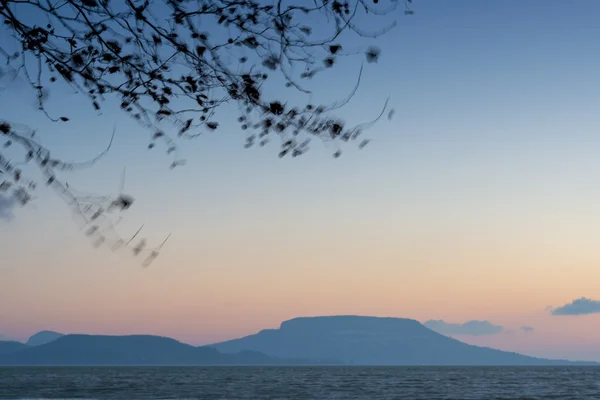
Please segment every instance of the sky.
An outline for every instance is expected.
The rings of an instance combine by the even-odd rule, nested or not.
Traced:
[[[399,18],[399,25],[376,43],[383,51],[377,64],[368,64],[356,97],[339,113],[350,122],[359,123],[376,115],[389,95],[396,118],[380,122],[367,133],[374,140],[361,151],[350,149],[338,159],[331,158],[332,149],[317,142],[304,157],[278,159],[276,146],[243,150],[244,136],[232,118],[218,131],[185,143],[182,153],[188,165],[170,171],[168,156],[147,150],[148,132],[110,106],[100,116],[67,89],[52,92],[50,97],[71,110],[69,124],[53,124],[35,110],[35,97],[17,80],[0,93],[0,117],[38,129],[45,144],[67,159],[83,160],[95,156],[107,143],[114,125],[117,133],[112,151],[93,168],[67,177],[83,191],[118,194],[122,168],[127,167],[125,191],[137,197],[124,225],[131,235],[142,222],[149,239],[157,243],[172,233],[159,258],[147,269],[131,256],[93,248],[74,222],[65,204],[48,190],[41,189],[30,206],[14,210],[14,218],[0,222],[0,334],[21,340],[45,328],[65,333],[129,334],[140,333],[167,335],[192,344],[205,344],[247,335],[299,316],[350,314],[401,317],[457,324],[478,320],[500,327],[477,334],[450,324],[451,334],[466,342],[543,357],[600,360],[600,288],[600,118],[597,111],[600,100],[600,53],[597,49],[599,1],[583,0],[568,5],[558,0],[456,1],[448,2],[414,2],[415,16]],[[325,102],[346,95],[353,84],[360,62],[348,62],[316,83]],[[555,311],[577,300],[565,313]]]

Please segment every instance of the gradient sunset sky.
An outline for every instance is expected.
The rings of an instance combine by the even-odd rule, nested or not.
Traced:
[[[87,103],[67,89],[51,92],[51,100],[71,109],[69,124],[52,124],[35,109],[35,96],[18,79],[0,93],[0,118],[37,128],[43,142],[67,159],[82,160],[93,157],[106,144],[115,123],[118,131],[113,149],[95,168],[75,173],[68,180],[84,191],[117,194],[122,168],[127,167],[126,191],[137,198],[123,229],[130,235],[141,222],[151,242],[160,242],[170,231],[174,234],[150,269],[141,268],[139,259],[93,247],[72,221],[68,207],[49,190],[40,189],[33,204],[15,211],[14,219],[0,222],[0,334],[21,340],[42,329],[71,333],[127,334],[144,333],[170,336],[197,345],[243,336],[299,316],[353,314],[443,320],[452,324],[485,319],[504,328],[504,332],[483,336],[457,335],[463,341],[544,357],[600,360],[600,309],[585,315],[552,315],[548,307],[560,307],[582,297],[600,301],[600,23],[600,2],[596,0],[414,1],[415,16],[399,18],[399,25],[376,44],[383,50],[379,62],[366,68],[358,95],[340,114],[353,124],[377,115],[387,96],[396,112],[393,121],[382,121],[367,133],[374,141],[362,151],[348,149],[339,160],[331,158],[332,149],[315,142],[307,156],[279,160],[276,145],[247,150],[235,119],[223,120],[220,130],[186,143],[181,155],[189,160],[184,168],[169,170],[170,158],[146,149],[149,133],[113,108],[98,116]],[[325,103],[349,93],[360,64],[349,61],[316,82]]]

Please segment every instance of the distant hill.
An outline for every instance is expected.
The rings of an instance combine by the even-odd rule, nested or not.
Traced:
[[[60,333],[52,331],[41,331],[31,336],[26,343],[27,345],[32,346],[36,346],[45,344],[55,340],[64,335]]]
[[[27,345],[19,342],[13,341],[0,341],[0,355],[12,353],[25,349],[28,347]]]
[[[565,365],[574,363],[562,360],[546,360],[498,350],[470,345],[432,331],[417,321],[409,319],[354,316],[324,316],[299,318],[283,322],[279,329],[267,329],[256,334],[237,339],[215,344],[210,346],[225,353],[231,353],[247,350],[257,351],[273,357],[292,358],[301,356],[311,359],[336,359],[348,364],[361,365]]]
[[[37,346],[28,346],[18,351],[0,355],[0,365],[60,365],[64,366],[87,365],[271,365],[294,364],[310,364],[310,361],[301,359],[276,359],[254,351],[243,351],[236,354],[222,354],[218,350],[207,347],[196,347],[182,343],[170,338],[145,335],[119,336],[87,335],[64,335],[49,343]]]

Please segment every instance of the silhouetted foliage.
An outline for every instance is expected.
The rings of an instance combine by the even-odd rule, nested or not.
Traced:
[[[332,112],[346,104],[354,95],[360,82],[360,74],[348,97],[332,105],[307,104],[301,107],[289,106],[285,100],[268,98],[262,87],[273,74],[285,86],[310,95],[302,82],[325,70],[335,67],[339,58],[356,54],[346,50],[341,41],[351,41],[350,34],[374,39],[388,32],[396,23],[381,19],[397,11],[401,3],[405,14],[412,14],[409,4],[412,0],[56,0],[0,0],[0,15],[4,36],[10,38],[8,43],[0,43],[1,72],[17,74],[25,78],[37,95],[37,105],[53,122],[69,123],[69,114],[53,116],[46,107],[48,93],[56,82],[62,80],[88,99],[91,106],[100,113],[105,99],[116,96],[122,110],[150,130],[149,150],[155,148],[158,142],[164,144],[166,153],[174,156],[171,169],[185,163],[176,157],[178,139],[189,139],[220,128],[216,110],[225,103],[235,103],[239,110],[238,120],[241,130],[247,132],[245,147],[265,145],[272,136],[281,139],[279,157],[303,155],[308,149],[311,138],[338,143],[357,141],[362,132],[385,113],[386,105],[379,116],[370,122],[356,126],[348,126]],[[64,195],[71,205],[80,203],[67,185],[59,180],[56,173],[93,164],[95,159],[83,165],[70,163],[53,158],[50,151],[34,140],[34,131],[17,128],[4,118],[0,120],[0,133],[6,146],[17,144],[25,150],[25,162],[33,161],[42,169],[46,183]],[[11,201],[27,204],[36,183],[24,179],[19,169],[0,151],[0,172],[4,177],[0,191],[12,190]],[[88,225],[110,209],[125,210],[132,204],[133,198],[123,195],[91,209],[92,214],[86,217]],[[381,51],[371,45],[363,53],[363,59],[369,63],[377,62]],[[361,28],[356,19],[371,18],[380,29],[373,32]],[[164,130],[164,121],[174,125],[174,132]],[[369,140],[359,140],[358,147],[363,148]],[[342,148],[338,146],[333,155],[339,158]]]

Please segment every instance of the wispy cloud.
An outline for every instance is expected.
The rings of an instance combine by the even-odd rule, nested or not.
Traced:
[[[529,333],[530,333],[534,331],[534,328],[529,326],[523,326],[520,328],[522,332]]]
[[[589,314],[600,313],[600,301],[584,297],[582,297],[567,304],[553,309],[551,312],[552,315],[560,316],[567,315],[585,315]]]
[[[448,323],[442,320],[429,320],[424,323],[425,326],[432,330],[445,335],[474,335],[476,336],[493,335],[501,333],[505,330],[502,326],[496,325],[488,321],[484,321],[474,320],[466,322],[462,324],[452,323]]]

